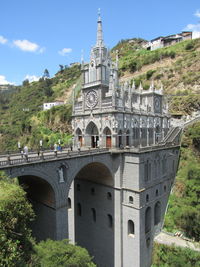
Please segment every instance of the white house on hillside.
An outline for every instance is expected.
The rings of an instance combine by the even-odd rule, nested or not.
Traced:
[[[48,110],[55,106],[59,106],[64,104],[64,101],[55,101],[57,102],[43,103],[43,110]]]

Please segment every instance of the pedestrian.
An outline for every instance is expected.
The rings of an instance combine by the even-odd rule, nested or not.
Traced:
[[[70,150],[73,151],[73,146],[71,142],[70,146]]]
[[[99,140],[97,140],[97,148],[99,148]]]
[[[40,155],[40,147],[39,149],[38,147],[37,152],[38,158]]]
[[[28,146],[24,146],[24,154],[27,161],[28,159]]]
[[[58,147],[56,143],[54,145],[54,151],[56,157],[57,155],[57,147]]]
[[[78,140],[77,147],[79,152],[80,152],[81,146],[80,140],[79,142]]]

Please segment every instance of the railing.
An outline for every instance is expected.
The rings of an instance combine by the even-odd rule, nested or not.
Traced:
[[[9,166],[21,165],[29,163],[41,162],[46,161],[59,159],[66,158],[70,158],[74,157],[92,155],[104,153],[109,151],[109,149],[107,148],[93,148],[95,149],[91,149],[76,151],[65,150],[63,151],[42,151],[39,155],[35,152],[32,152],[27,155],[20,155],[20,153],[1,155],[0,158],[0,168],[2,167],[3,168]]]

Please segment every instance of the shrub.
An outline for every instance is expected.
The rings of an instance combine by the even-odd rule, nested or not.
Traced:
[[[33,219],[34,215],[31,206],[26,199],[25,192],[16,184],[9,180],[0,172],[0,245],[1,249],[0,258],[0,266],[7,266],[11,267],[20,266],[24,266],[30,261],[33,250],[33,244],[31,236],[31,231],[28,227],[28,223]]]
[[[38,266],[53,267],[94,267],[96,266],[93,262],[92,264],[91,258],[86,249],[85,249],[81,247],[70,244],[69,245],[69,241],[65,239],[60,241],[54,241],[49,239],[45,241],[42,241],[38,244],[35,247],[36,252],[34,262],[34,266]]]

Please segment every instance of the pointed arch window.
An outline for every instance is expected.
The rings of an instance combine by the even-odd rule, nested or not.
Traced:
[[[91,209],[92,213],[92,218],[95,223],[96,221],[96,210],[93,208]]]
[[[151,207],[147,207],[146,211],[145,212],[145,233],[148,233],[151,229]]]

